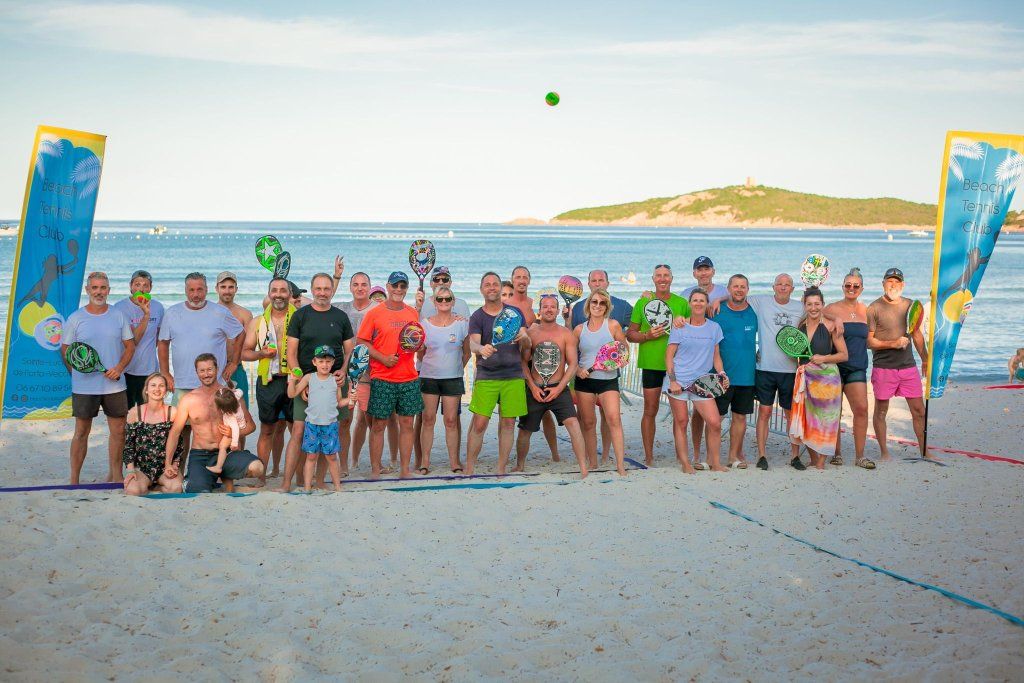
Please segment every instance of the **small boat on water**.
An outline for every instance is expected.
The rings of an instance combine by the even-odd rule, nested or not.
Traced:
[[[627,275],[620,278],[621,282],[632,285],[637,283],[637,277],[635,272],[631,271]]]
[[[153,235],[161,235],[165,234],[168,230],[166,226],[162,225],[157,225],[154,227],[149,229],[148,234]]]
[[[916,230],[908,232],[910,236],[919,237],[927,237],[929,233],[923,230]]]

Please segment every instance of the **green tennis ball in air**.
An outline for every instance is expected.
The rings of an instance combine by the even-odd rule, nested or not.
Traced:
[[[560,100],[560,96],[555,92],[548,92],[545,97],[545,102],[550,106],[555,106],[559,104]]]

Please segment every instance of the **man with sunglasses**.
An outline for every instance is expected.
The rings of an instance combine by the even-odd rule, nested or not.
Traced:
[[[409,287],[409,278],[404,272],[394,271],[388,278],[386,302],[367,311],[360,326],[357,343],[365,345],[369,349],[371,385],[367,414],[370,419],[370,448],[371,478],[380,478],[385,429],[392,414],[398,414],[399,440],[400,478],[411,477],[410,462],[414,437],[414,417],[422,412],[424,406],[413,353],[402,350],[400,346],[400,336],[404,326],[419,320],[416,310],[404,303]]]
[[[436,314],[437,310],[434,301],[434,296],[439,288],[443,286],[448,287],[454,292],[454,287],[448,266],[436,266],[433,271],[430,282],[433,294],[424,300],[419,310],[419,315],[421,321]],[[452,312],[457,317],[468,321],[470,314],[468,303],[464,299],[455,297]]]
[[[653,450],[657,416],[666,370],[665,362],[669,329],[660,325],[652,327],[645,316],[645,306],[654,299],[664,302],[670,309],[674,318],[681,316],[688,319],[691,310],[687,300],[671,292],[673,278],[671,266],[667,264],[657,264],[652,275],[654,289],[653,296],[641,296],[633,307],[630,323],[626,334],[628,341],[639,344],[637,355],[637,365],[642,371],[644,409],[641,424],[641,433],[646,465],[651,466],[654,460]]]

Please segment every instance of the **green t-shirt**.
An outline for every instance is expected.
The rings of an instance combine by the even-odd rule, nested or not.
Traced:
[[[645,369],[666,371],[665,359],[670,329],[665,334],[655,339],[640,343],[637,358],[639,369]],[[644,307],[652,299],[641,297],[632,308],[631,323],[638,323],[641,332],[647,332],[651,327],[644,314]],[[690,307],[687,300],[675,294],[670,294],[667,304],[675,317],[681,316],[686,318],[690,317]]]

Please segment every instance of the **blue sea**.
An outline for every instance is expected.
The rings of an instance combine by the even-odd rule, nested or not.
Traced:
[[[477,286],[481,273],[492,269],[507,278],[514,266],[524,263],[533,274],[532,290],[554,286],[561,275],[572,274],[585,281],[590,268],[608,269],[613,294],[633,301],[650,283],[650,274],[655,264],[668,263],[674,268],[676,292],[692,284],[692,261],[701,254],[712,258],[717,268],[716,280],[724,284],[732,273],[743,273],[750,278],[752,293],[768,293],[777,272],[797,273],[806,254],[821,253],[830,258],[833,275],[824,288],[828,302],[839,298],[842,276],[853,266],[861,267],[866,281],[865,304],[879,296],[882,273],[891,265],[902,268],[907,278],[906,296],[927,301],[932,267],[932,239],[899,232],[866,231],[832,230],[509,226],[494,224],[423,224],[203,222],[166,222],[167,232],[161,236],[147,234],[156,222],[96,222],[86,270],[106,270],[112,279],[112,301],[127,295],[129,274],[140,267],[151,271],[155,279],[153,296],[168,304],[183,300],[183,276],[194,269],[206,273],[212,285],[218,271],[233,270],[239,277],[239,303],[256,311],[265,293],[268,275],[253,255],[256,238],[273,233],[292,254],[292,279],[305,288],[314,271],[332,271],[335,254],[345,255],[346,276],[337,300],[348,298],[347,277],[357,271],[366,271],[374,284],[381,284],[392,270],[408,270],[408,244],[416,238],[434,241],[438,263],[452,269],[456,293],[474,306],[482,303]],[[1002,235],[960,339],[952,371],[952,379],[1005,379],[1007,359],[1017,347],[1024,346],[1024,235]],[[0,236],[0,282],[9,293],[16,236]],[[6,323],[8,296],[3,296],[0,313]],[[624,282],[632,271],[636,277],[634,285]]]

